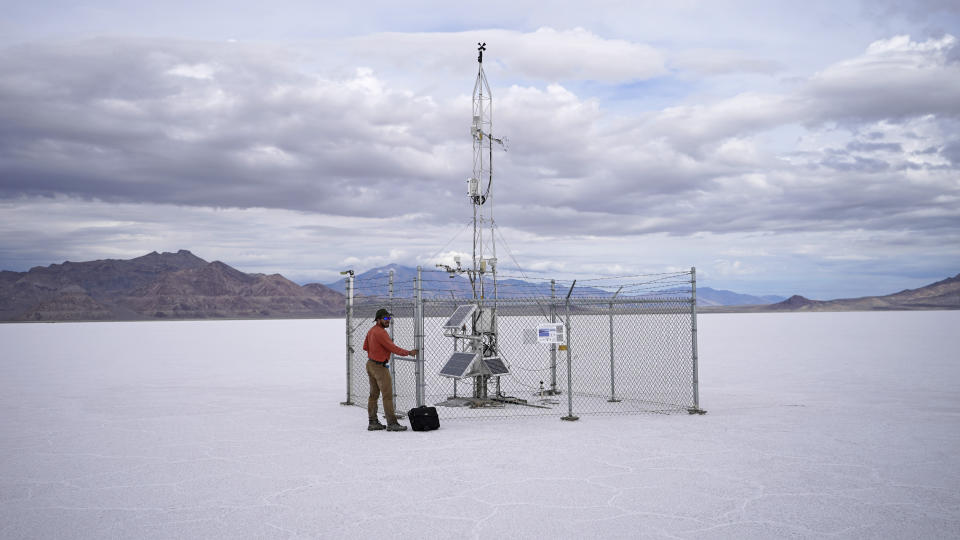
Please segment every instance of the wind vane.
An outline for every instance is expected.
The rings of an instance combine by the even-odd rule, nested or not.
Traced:
[[[485,51],[485,42],[483,43],[478,42],[478,53],[479,51],[478,62],[482,64],[483,51]]]

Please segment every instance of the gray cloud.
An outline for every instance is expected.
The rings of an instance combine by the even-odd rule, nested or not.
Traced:
[[[888,18],[895,15],[902,15],[913,21],[930,21],[945,17],[960,17],[960,6],[954,0],[870,0],[863,2],[863,9],[868,13],[879,18]]]
[[[282,228],[266,219],[248,224],[247,217],[265,208],[309,243],[334,235],[363,252],[350,261],[383,262],[392,245],[442,246],[451,228],[470,213],[462,181],[470,174],[469,89],[473,74],[468,72],[455,92],[409,86],[376,71],[312,64],[303,50],[261,45],[163,40],[98,39],[0,50],[0,198],[9,201],[59,196],[124,205],[143,205],[161,214],[172,207],[190,208],[195,228],[209,227],[238,245],[258,227],[267,232],[256,241],[269,244]],[[944,38],[920,43],[893,38],[870,48],[865,54],[828,66],[813,78],[776,90],[689,101],[654,110],[610,110],[600,99],[578,95],[562,84],[495,86],[497,134],[510,137],[510,151],[495,154],[497,222],[535,239],[558,238],[587,250],[599,240],[630,242],[642,235],[677,236],[763,234],[784,237],[816,232],[826,238],[844,231],[917,231],[921,235],[956,235],[959,149],[949,138],[956,121],[957,71],[945,58],[956,46]],[[163,234],[132,217],[120,225],[81,227],[76,238],[88,247],[128,231],[131,247]],[[385,221],[373,230],[392,232],[387,239],[366,232],[370,224],[310,223],[311,216],[348,221],[357,216],[389,218],[406,213],[408,221]],[[226,221],[244,233],[219,229],[202,211],[208,208],[251,209]],[[597,74],[615,79],[658,75],[656,62],[637,70],[597,67]],[[561,66],[547,65],[529,76],[564,75]],[[613,44],[610,55],[637,53],[627,42]],[[183,242],[150,249],[197,248],[184,233]],[[285,243],[288,261],[307,255]],[[432,76],[412,68],[405,81]],[[589,34],[584,42],[601,47],[611,45]],[[412,262],[418,247],[396,256]],[[784,144],[783,131],[804,142]],[[525,65],[517,58],[500,73]],[[261,259],[236,257],[252,267]]]
[[[870,173],[875,173],[885,171],[889,169],[889,164],[881,160],[855,156],[851,159],[831,158],[821,162],[821,165],[840,172],[847,172],[860,171]]]
[[[902,152],[903,150],[902,145],[898,143],[870,143],[858,141],[852,141],[846,145],[846,149],[850,151],[871,153],[879,151],[894,152]]]
[[[920,43],[911,41],[909,36],[898,36],[872,43],[863,55],[833,65],[815,75],[808,84],[804,94],[810,100],[808,110],[814,122],[846,121],[861,122],[885,119],[899,120],[925,114],[956,118],[960,113],[960,65],[948,62],[946,56],[958,47],[957,39],[949,34]]]
[[[947,158],[955,167],[960,167],[960,140],[955,140],[944,146],[941,152],[943,156]]]
[[[468,100],[421,95],[388,85],[374,73],[362,70],[340,79],[313,75],[287,60],[291,53],[280,48],[226,43],[199,43],[164,40],[90,40],[76,43],[18,47],[3,51],[0,84],[4,123],[1,132],[4,178],[0,188],[7,196],[62,193],[105,200],[208,206],[283,208],[339,215],[364,215],[388,201],[393,212],[418,212],[428,197],[430,219],[441,222],[455,219],[463,202],[461,179],[468,175],[469,142],[462,127]],[[877,98],[858,77],[891,55],[908,66],[922,64],[925,53],[935,59],[950,42],[946,39],[918,45],[897,39],[873,45],[865,56],[832,66],[813,79],[809,90],[795,95],[746,93],[711,104],[674,107],[650,114],[614,118],[591,99],[582,99],[561,86],[510,88],[497,94],[497,126],[515,142],[510,152],[495,157],[501,180],[496,193],[520,207],[557,209],[571,227],[600,234],[629,234],[651,231],[729,230],[764,226],[769,220],[754,212],[743,213],[726,192],[747,193],[755,200],[791,200],[803,191],[805,171],[787,165],[749,139],[762,132],[803,120],[810,110],[821,120],[849,117],[848,110],[833,116],[856,90],[874,118],[901,117],[904,111],[883,112],[887,98]],[[821,174],[879,174],[904,165],[870,155],[851,156],[829,148],[811,166]],[[910,114],[938,114],[945,104],[916,98],[932,74],[923,74],[910,85]],[[849,140],[844,149],[862,154],[903,149],[902,143]],[[548,230],[556,220],[553,211],[537,211],[515,216],[533,230]],[[819,92],[826,82],[850,81],[841,95]],[[756,177],[763,176],[763,187],[723,179]],[[837,176],[834,196],[842,199],[849,182]],[[829,204],[817,219],[833,223]],[[952,76],[940,62],[927,70]],[[618,227],[607,226],[603,215],[619,221]],[[868,181],[883,185],[890,179],[879,176]],[[602,47],[604,43],[587,34],[585,39]],[[694,201],[703,206],[684,211]]]
[[[307,76],[283,63],[281,51],[228,45],[141,40],[92,40],[77,43],[10,48],[0,54],[0,98],[3,106],[0,141],[4,182],[0,186],[6,195],[62,193],[113,200],[242,207],[261,206],[350,214],[370,208],[387,197],[385,189],[398,183],[412,185],[436,183],[453,173],[449,152],[469,153],[469,143],[453,146],[442,142],[454,138],[436,103],[382,87],[373,76],[363,71],[346,80],[328,80]],[[397,204],[414,204],[416,195],[396,197],[389,195]]]
[[[773,59],[758,57],[751,53],[733,50],[726,50],[714,48],[706,48],[683,51],[672,56],[671,65],[679,69],[688,70],[710,76],[740,73],[758,73],[770,75],[784,70],[786,66],[781,62]]]

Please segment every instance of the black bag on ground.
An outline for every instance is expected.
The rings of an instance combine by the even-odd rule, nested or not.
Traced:
[[[422,406],[413,408],[408,411],[408,416],[412,431],[427,431],[439,429],[439,418],[436,408],[431,406]]]

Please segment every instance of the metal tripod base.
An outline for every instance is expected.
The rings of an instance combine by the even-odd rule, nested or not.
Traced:
[[[697,408],[688,408],[687,410],[689,414],[694,415],[692,414],[704,415],[708,412],[707,411]]]
[[[340,405],[345,406],[350,406],[355,405],[355,403],[351,401],[343,401],[345,402],[340,402]]]
[[[569,416],[565,416],[561,418],[561,420],[566,421],[576,421],[580,419],[578,418],[580,417],[571,415]]]
[[[444,401],[436,403],[435,406],[454,407],[468,407],[473,409],[480,408],[505,408],[505,403],[495,399],[482,398],[450,397]]]
[[[453,397],[448,397],[445,401],[439,402],[435,404],[436,406],[453,407],[466,407],[471,406],[472,398],[467,398],[452,396]]]
[[[474,409],[479,408],[505,408],[505,403],[492,399],[477,398],[473,398],[469,406]]]
[[[548,409],[553,408],[542,403],[538,404],[530,403],[526,400],[520,398],[505,396],[501,396],[499,397],[491,398],[495,401],[506,404],[511,404],[523,406]]]

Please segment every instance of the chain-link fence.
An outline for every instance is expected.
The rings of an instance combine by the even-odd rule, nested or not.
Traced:
[[[442,418],[557,415],[571,420],[582,414],[614,414],[700,412],[697,382],[695,271],[630,277],[631,281],[593,283],[589,286],[552,281],[547,284],[500,280],[497,299],[474,299],[460,282],[449,280],[445,273],[423,271],[408,283],[394,283],[392,274],[368,280],[346,278],[347,306],[347,403],[365,407],[369,390],[363,342],[378,308],[386,307],[393,315],[390,331],[395,343],[403,348],[421,350],[416,358],[393,356],[389,364],[393,377],[396,410],[401,413],[420,404],[435,405]],[[476,339],[443,327],[455,310],[464,304],[477,306],[476,312],[495,312],[481,348]],[[455,352],[476,354],[478,359],[495,353],[502,374],[481,373],[463,377],[451,376],[446,366]],[[558,324],[565,339],[546,342],[542,338],[546,323]],[[540,296],[519,296],[533,292]]]

